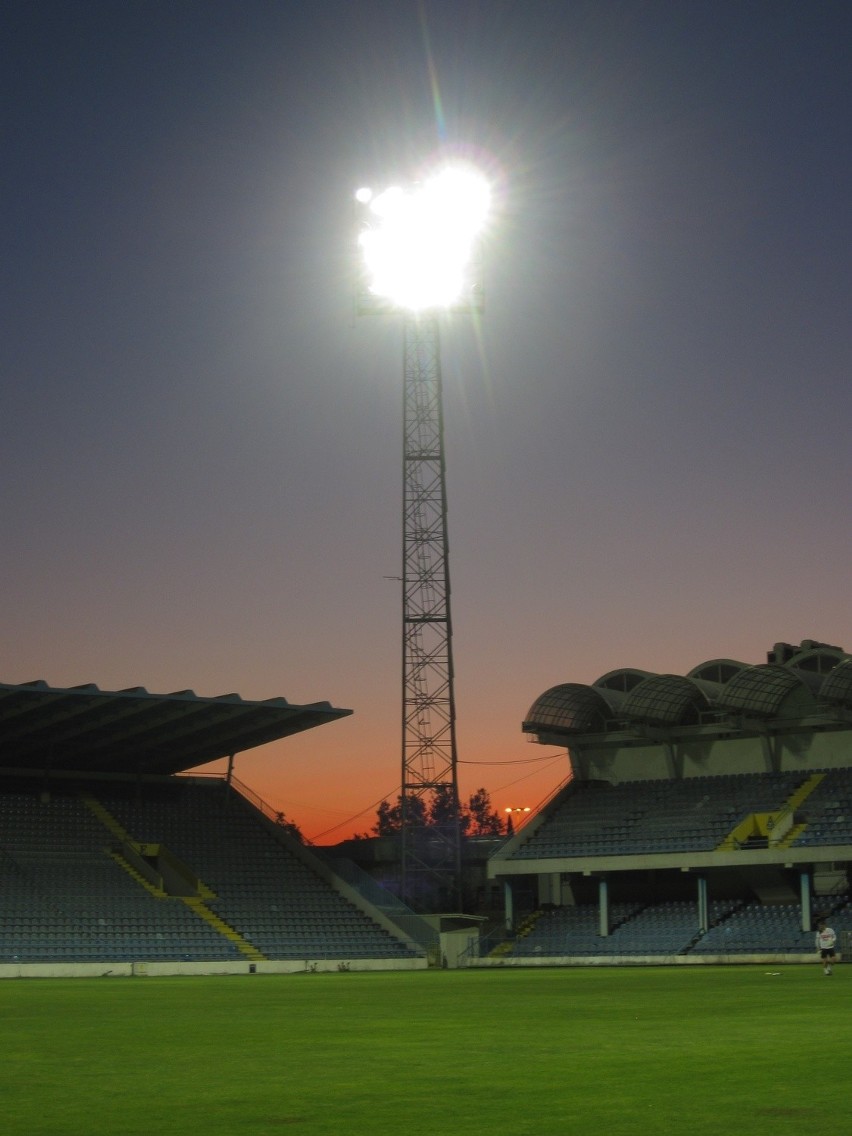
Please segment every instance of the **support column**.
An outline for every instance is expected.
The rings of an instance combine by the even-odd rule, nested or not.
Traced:
[[[513,894],[510,880],[503,880],[505,930],[511,934],[514,927]]]
[[[538,889],[538,903],[539,907],[549,904],[555,906],[561,906],[561,872],[539,874],[537,879]]]
[[[809,871],[803,870],[800,874],[800,896],[801,918],[801,931],[808,932],[812,930],[812,909],[811,876]]]
[[[599,933],[601,937],[608,937],[610,933],[610,915],[608,882],[607,878],[601,877],[599,880],[598,890],[599,894]]]
[[[707,879],[703,876],[699,876],[697,880],[698,890],[698,926],[699,930],[703,935],[707,932],[709,925],[708,902],[708,894]]]

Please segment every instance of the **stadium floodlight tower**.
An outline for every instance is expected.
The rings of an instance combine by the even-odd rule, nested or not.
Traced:
[[[428,893],[442,905],[457,907],[461,897],[461,850],[453,660],[439,317],[442,313],[476,312],[481,306],[481,290],[476,271],[476,248],[489,211],[490,189],[484,176],[469,164],[451,163],[436,169],[422,181],[408,187],[393,186],[377,193],[364,188],[355,195],[364,211],[359,236],[362,272],[361,311],[400,313],[403,319],[403,439],[401,889],[403,897],[418,907]],[[423,824],[425,799],[431,793],[435,807],[427,841]]]

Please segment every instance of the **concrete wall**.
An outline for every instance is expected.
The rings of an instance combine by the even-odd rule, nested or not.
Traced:
[[[618,956],[510,957],[470,959],[468,967],[490,968],[511,967],[515,968],[536,967],[589,967],[644,966],[760,965],[774,968],[780,965],[807,964],[816,967],[819,963],[816,954],[798,953],[771,955],[726,955]],[[834,961],[840,961],[839,954]]]
[[[187,962],[141,962],[61,963],[0,963],[0,979],[19,978],[161,977],[166,976],[215,976],[259,974],[296,974],[347,971],[355,972],[376,971],[410,971],[427,969],[427,961],[422,958],[410,959],[361,959],[283,960]]]
[[[772,763],[770,767],[767,744],[759,736],[715,738],[711,735],[699,735],[673,743],[670,749],[663,744],[650,744],[646,746],[618,746],[582,749],[571,757],[572,766],[580,778],[607,780],[612,782],[724,774],[765,772],[772,768],[782,771],[802,771],[849,766],[852,753],[852,730],[840,729],[823,732],[781,733],[771,737]]]

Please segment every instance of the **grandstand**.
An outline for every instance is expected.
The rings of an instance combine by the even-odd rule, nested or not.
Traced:
[[[679,962],[813,959],[813,924],[818,915],[828,916],[848,953],[852,919],[848,870],[852,855],[852,656],[840,648],[806,639],[798,646],[778,642],[761,665],[720,658],[700,664],[684,676],[627,669],[612,671],[590,685],[567,683],[546,690],[530,707],[522,728],[537,743],[567,747],[570,777],[560,790],[489,862],[488,877],[504,884],[506,936],[479,965],[620,961]]]
[[[852,857],[852,654],[808,640],[797,646],[778,643],[762,665],[716,658],[679,677],[622,668],[588,685],[569,683],[548,689],[532,704],[522,727],[533,742],[567,748],[569,776],[550,801],[488,859],[487,878],[505,897],[503,928],[461,956],[460,965],[577,965],[812,960],[814,919],[828,916],[848,956],[852,919],[848,868]],[[307,847],[233,775],[233,755],[348,715],[324,702],[299,707],[280,698],[251,703],[234,694],[205,699],[188,690],[160,696],[140,688],[111,692],[89,685],[64,690],[35,682],[0,686],[0,975],[294,972],[315,969],[420,969],[439,958],[443,925],[421,919],[337,851]],[[197,768],[226,757],[228,774],[203,777]]]
[[[417,920],[388,917],[398,902],[383,909],[334,872],[316,851],[304,845],[231,776],[234,754],[350,714],[323,702],[300,707],[280,698],[252,703],[233,695],[204,699],[189,691],[157,696],[139,688],[111,693],[91,685],[62,690],[37,682],[0,686],[0,977],[43,974],[228,973],[317,969],[415,969],[426,966],[431,930],[415,939]],[[185,771],[223,757],[230,758],[227,776],[185,775]]]

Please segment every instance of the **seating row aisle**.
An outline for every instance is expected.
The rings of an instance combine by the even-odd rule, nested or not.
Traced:
[[[794,904],[764,905],[733,900],[715,900],[710,903],[709,917],[710,927],[703,936],[699,930],[696,903],[679,901],[645,907],[617,904],[612,906],[610,935],[600,935],[598,906],[589,904],[558,908],[541,913],[526,934],[522,932],[512,945],[512,957],[652,956],[663,955],[814,954],[814,932],[802,930],[800,908]],[[837,933],[852,931],[852,904],[844,896],[820,900],[820,911],[826,913]]]
[[[180,778],[144,798],[114,792],[98,798],[135,839],[165,844],[217,895],[206,904],[267,958],[304,958],[307,942],[326,958],[367,957],[387,958],[412,957],[413,951],[349,901],[281,842],[234,791],[221,781],[201,782]]]
[[[230,960],[241,955],[236,944],[174,896],[156,897],[110,856],[110,851],[121,844],[76,792],[42,794],[0,792],[0,961]],[[223,781],[195,784],[178,779],[153,789],[150,798],[134,786],[105,783],[92,792],[133,840],[164,845],[216,894],[206,905],[266,958],[409,958],[418,953],[349,901],[270,831],[265,821]]]
[[[572,782],[550,808],[550,812],[526,839],[521,839],[509,858],[515,860],[567,857],[713,851],[742,820],[753,813],[779,812],[811,774],[798,772],[705,776],[685,779],[626,782],[615,785],[600,781]],[[792,846],[852,843],[852,769],[823,770],[822,780],[797,811],[795,819],[805,825]]]

